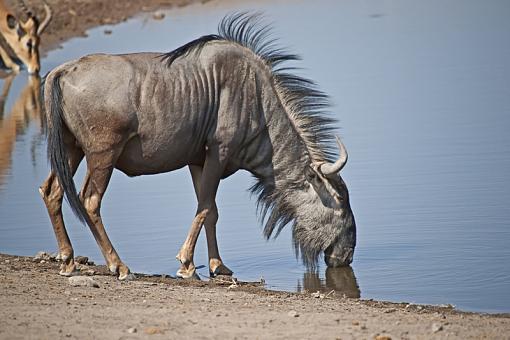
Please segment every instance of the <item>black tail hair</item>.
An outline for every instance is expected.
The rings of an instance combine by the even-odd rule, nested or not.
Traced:
[[[46,112],[48,124],[47,129],[47,153],[51,168],[55,173],[64,192],[67,200],[72,210],[78,219],[84,223],[91,224],[90,218],[79,197],[73,179],[73,175],[69,166],[69,161],[64,144],[64,133],[67,128],[63,119],[62,96],[60,82],[61,73],[57,71],[53,78],[49,79],[51,88],[47,89],[45,94],[50,96],[49,100],[44,102],[49,103],[46,108]]]

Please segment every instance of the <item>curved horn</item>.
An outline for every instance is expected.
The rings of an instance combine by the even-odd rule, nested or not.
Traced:
[[[345,147],[338,136],[336,136],[336,140],[339,147],[339,156],[338,160],[333,163],[325,163],[320,166],[320,171],[326,176],[337,174],[345,165],[348,159],[348,155]]]
[[[18,0],[18,4],[21,10],[29,17],[33,14],[31,12],[28,8],[23,0]]]
[[[45,17],[44,21],[40,24],[37,30],[37,35],[41,35],[48,25],[52,18],[52,12],[50,7],[44,0],[43,3],[45,11]]]

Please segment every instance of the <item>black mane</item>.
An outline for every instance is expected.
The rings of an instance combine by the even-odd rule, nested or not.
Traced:
[[[192,51],[200,51],[205,44],[211,41],[222,40],[221,36],[215,35],[206,35],[191,41],[180,47],[170,52],[161,55],[161,59],[167,63],[167,66],[170,66],[177,58],[188,55]]]

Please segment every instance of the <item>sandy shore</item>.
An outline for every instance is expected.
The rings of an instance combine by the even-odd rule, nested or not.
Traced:
[[[257,284],[233,284],[229,281],[209,282],[193,282],[157,277],[141,277],[129,282],[119,282],[102,267],[83,266],[83,274],[95,281],[100,287],[72,286],[68,279],[58,275],[59,264],[55,262],[0,254],[0,339],[34,338],[39,339],[72,338],[93,338],[116,339],[145,338],[313,338],[329,339],[374,338],[380,339],[449,338],[510,338],[510,315],[488,315],[459,312],[454,309],[343,298],[334,294],[318,295],[313,292],[293,293],[267,291]],[[158,9],[184,5],[196,1],[188,0],[103,1],[97,0],[47,0],[54,10],[54,19],[42,37],[41,51],[48,51],[71,37],[83,36],[87,29],[103,24],[118,23],[142,11],[154,12]],[[38,13],[42,13],[41,1],[25,0]],[[10,7],[16,8],[14,0],[7,0]]]
[[[457,338],[495,339],[510,338],[510,315],[488,315],[460,312],[450,308],[348,299],[332,294],[319,296],[312,292],[294,293],[267,291],[257,284],[232,283],[226,280],[215,282],[192,281],[146,276],[127,282],[121,282],[109,274],[104,266],[82,265],[81,274],[71,279],[58,275],[59,264],[55,261],[0,254],[0,339],[36,338],[41,339],[72,338],[102,339],[169,338],[252,338],[382,339]],[[81,278],[87,284],[97,283],[98,287],[86,286],[73,286],[71,280],[80,285]]]

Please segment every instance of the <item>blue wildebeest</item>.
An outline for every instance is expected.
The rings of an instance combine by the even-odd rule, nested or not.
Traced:
[[[120,280],[128,276],[130,270],[120,259],[106,234],[100,213],[101,202],[114,168],[130,176],[168,172],[185,166],[189,167],[198,200],[198,207],[188,235],[176,257],[181,263],[177,276],[186,278],[196,275],[193,261],[194,249],[201,227],[205,226],[211,275],[233,273],[221,262],[216,239],[216,224],[218,215],[215,198],[220,180],[242,169],[249,170],[258,181],[251,189],[257,194],[265,225],[264,236],[277,235],[285,225],[291,224],[295,248],[307,265],[314,266],[323,251],[327,266],[338,266],[351,263],[356,240],[355,221],[350,207],[348,191],[339,173],[347,160],[346,150],[337,138],[341,155],[333,161],[333,121],[322,112],[328,104],[327,97],[310,81],[288,73],[280,64],[298,58],[275,47],[268,39],[269,29],[261,25],[260,16],[243,13],[228,16],[219,24],[219,34],[200,37],[167,54],[143,53],[116,55],[101,54],[86,56],[59,66],[47,75],[44,87],[44,100],[48,129],[48,155],[52,170],[40,189],[56,234],[63,263],[61,274],[68,275],[74,270],[73,251],[62,219],[61,204],[64,193],[75,214],[90,227],[111,271],[118,273]],[[87,171],[81,191],[78,196],[72,177],[84,156],[87,162]]]

